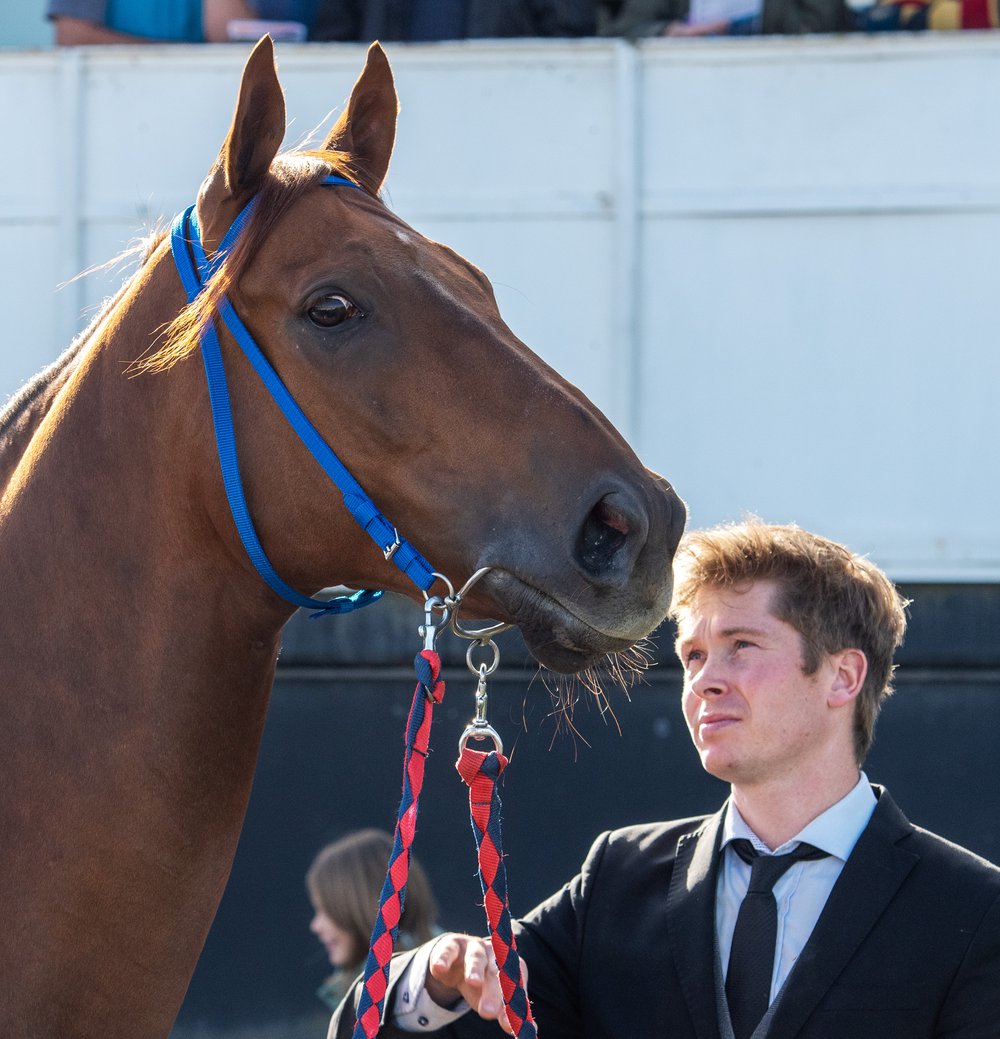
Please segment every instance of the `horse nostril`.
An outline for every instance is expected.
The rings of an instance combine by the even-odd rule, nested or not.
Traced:
[[[587,571],[595,576],[605,572],[612,564],[620,548],[625,544],[632,529],[628,516],[604,497],[598,502],[586,517],[578,538],[577,551],[578,560]]]
[[[596,520],[626,538],[630,532],[629,520],[623,512],[615,508],[604,497],[595,507],[592,513]]]

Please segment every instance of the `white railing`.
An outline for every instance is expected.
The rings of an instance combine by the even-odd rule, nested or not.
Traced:
[[[997,254],[1000,220],[1000,38],[970,33],[951,36],[651,42],[636,47],[617,41],[473,43],[388,48],[401,99],[400,132],[388,186],[390,204],[421,231],[456,247],[492,276],[504,314],[519,335],[608,411],[649,464],[671,476],[700,526],[754,511],[771,520],[800,522],[869,552],[900,579],[1000,580],[1000,412],[994,400],[1000,380]],[[121,276],[105,273],[70,282],[80,270],[115,255],[150,222],[188,205],[219,148],[232,113],[245,47],[172,46],[0,54],[0,131],[6,146],[0,173],[0,293],[6,344],[0,355],[0,394],[7,393],[59,353]],[[278,49],[293,144],[343,103],[364,58],[361,46],[308,45]]]

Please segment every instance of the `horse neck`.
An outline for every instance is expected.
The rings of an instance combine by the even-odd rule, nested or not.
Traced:
[[[184,299],[163,249],[153,257],[87,341],[78,359],[25,412],[21,450],[0,502],[0,568],[6,579],[0,610],[0,651],[7,693],[0,701],[0,832],[4,833],[0,872],[11,880],[0,895],[0,918],[20,922],[17,963],[0,950],[0,976],[10,977],[10,1021],[18,1021],[20,992],[51,989],[43,974],[54,974],[65,991],[52,993],[52,1019],[75,1022],[66,1035],[119,1035],[104,1017],[87,1018],[105,988],[118,1004],[114,1016],[134,1034],[153,1035],[170,1027],[228,876],[249,794],[282,628],[292,608],[278,607],[245,562],[235,559],[218,534],[214,502],[222,495],[199,359],[189,358],[167,373],[127,378],[123,370],[178,311]],[[41,865],[59,861],[60,868],[43,887],[30,881]],[[78,942],[82,930],[100,949]]]
[[[249,624],[276,634],[292,610],[265,601],[258,578],[249,568],[242,551],[234,551],[230,518],[220,482],[204,377],[198,356],[190,355],[166,373],[130,374],[128,365],[151,347],[183,305],[183,295],[164,243],[82,343],[37,381],[41,384],[10,421],[11,432],[0,444],[0,469],[11,473],[0,507],[0,545],[45,549],[32,556],[31,583],[45,583],[57,577],[61,585],[77,570],[101,575],[90,593],[111,600],[122,597],[141,600],[154,576],[159,597],[170,592],[170,583],[184,587],[189,600],[187,615],[196,616],[202,603],[208,615],[216,615],[220,596]]]

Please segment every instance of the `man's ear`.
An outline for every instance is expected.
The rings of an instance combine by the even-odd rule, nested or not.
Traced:
[[[862,651],[855,649],[845,649],[831,655],[830,665],[833,670],[832,680],[827,700],[829,707],[843,707],[853,702],[860,693],[867,675],[868,665],[866,656]]]

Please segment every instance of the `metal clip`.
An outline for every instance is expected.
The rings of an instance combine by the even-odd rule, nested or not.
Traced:
[[[470,644],[467,654],[467,664],[470,670],[479,677],[475,694],[475,713],[473,719],[461,734],[459,742],[459,752],[464,751],[469,740],[492,739],[497,754],[503,755],[503,744],[499,733],[489,724],[487,716],[488,699],[487,688],[487,679],[499,666],[499,650],[492,641],[487,639]],[[493,650],[493,659],[488,665],[485,661],[480,663],[477,670],[472,660],[472,654],[476,646],[489,647]]]
[[[424,640],[423,649],[427,651],[434,651],[438,633],[447,626],[449,619],[449,612],[442,597],[425,597],[424,606],[424,623],[418,627],[418,633]],[[435,611],[440,615],[440,619],[435,623]]]

